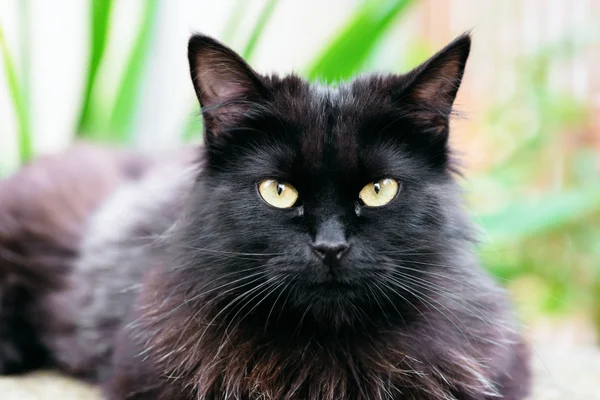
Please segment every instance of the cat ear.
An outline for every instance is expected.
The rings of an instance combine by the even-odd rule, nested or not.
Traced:
[[[471,44],[470,34],[466,33],[456,39],[428,60],[407,74],[405,78],[408,83],[402,91],[402,102],[411,109],[411,115],[421,122],[425,123],[436,130],[446,130],[453,104],[462,79],[467,59],[469,55]]]
[[[248,109],[251,102],[259,100],[266,90],[259,76],[238,54],[228,47],[209,37],[202,35],[193,35],[189,41],[188,48],[188,56],[190,67],[190,71],[196,94],[201,106],[205,125],[206,140],[210,141],[211,137],[218,135],[222,132],[222,128],[226,125],[235,123],[237,119],[241,118]]]

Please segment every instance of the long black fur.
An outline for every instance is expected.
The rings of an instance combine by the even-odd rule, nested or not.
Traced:
[[[64,323],[39,326],[36,341],[54,364],[68,373],[102,382],[108,399],[296,400],[471,399],[525,399],[529,384],[528,354],[504,291],[480,268],[474,250],[476,234],[463,207],[455,175],[455,164],[448,143],[450,115],[470,49],[470,36],[461,36],[422,65],[405,75],[370,75],[333,87],[310,84],[296,76],[259,76],[238,55],[213,39],[198,34],[190,39],[189,56],[192,78],[205,117],[205,144],[194,156],[179,157],[145,173],[144,177],[122,186],[85,220],[85,232],[75,247],[76,257],[63,260],[68,267],[56,275],[64,280],[48,297],[49,316]],[[300,194],[297,203],[289,209],[277,209],[263,202],[257,190],[257,183],[266,177],[292,183]],[[365,184],[387,177],[398,180],[401,190],[389,204],[376,208],[367,207],[357,196]],[[340,242],[347,248],[338,262],[324,262],[313,249],[316,239]],[[16,333],[0,335],[0,349],[26,347],[16,344]],[[6,352],[0,354],[0,366],[9,364]],[[37,276],[31,275],[31,285],[39,285]],[[30,354],[22,351],[19,357],[27,360]],[[0,309],[0,318],[12,320]]]

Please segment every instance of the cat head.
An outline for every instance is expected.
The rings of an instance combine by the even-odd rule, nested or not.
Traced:
[[[428,274],[463,252],[470,239],[470,230],[460,209],[448,143],[450,117],[470,49],[470,36],[462,35],[421,65],[406,74],[367,75],[334,87],[308,82],[292,74],[284,77],[259,75],[233,50],[206,36],[196,35],[189,41],[189,60],[193,84],[201,106],[205,125],[204,165],[184,219],[182,268],[190,272],[188,293],[220,300],[231,312],[222,315],[253,318],[266,325],[265,318],[300,320],[336,326],[381,319],[405,320],[416,312],[410,305],[420,301]]]

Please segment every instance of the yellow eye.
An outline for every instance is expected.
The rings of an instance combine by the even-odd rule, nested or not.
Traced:
[[[278,208],[290,208],[295,204],[298,198],[298,192],[293,186],[287,183],[271,179],[265,179],[259,183],[258,188],[261,197],[269,204]]]
[[[359,192],[359,197],[366,206],[373,207],[379,207],[389,203],[397,194],[399,187],[398,183],[396,180],[389,178],[385,178],[368,184]]]

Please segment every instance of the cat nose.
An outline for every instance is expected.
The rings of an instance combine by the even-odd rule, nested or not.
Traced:
[[[331,218],[319,224],[316,234],[312,242],[311,247],[314,253],[330,268],[339,263],[342,257],[348,249],[349,245],[345,235],[344,228],[339,219],[335,218]]]
[[[342,257],[349,247],[348,243],[344,241],[319,241],[312,244],[311,246],[315,254],[324,261],[327,265],[331,266],[336,263],[340,261]]]

